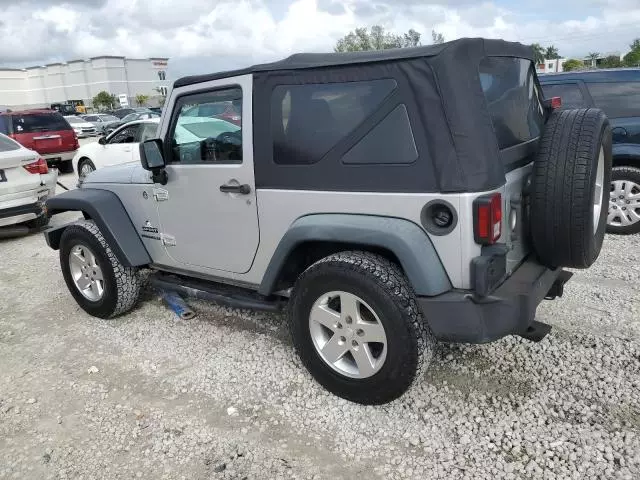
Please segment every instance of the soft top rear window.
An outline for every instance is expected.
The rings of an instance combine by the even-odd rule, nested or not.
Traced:
[[[33,133],[51,131],[71,130],[71,127],[61,114],[51,112],[53,113],[31,113],[22,115],[18,114],[12,115],[13,130],[15,134],[26,133]]]
[[[479,70],[481,86],[485,96],[500,150],[505,149],[526,142],[540,136],[544,123],[544,114],[532,62],[527,59],[511,57],[488,57],[481,60]]]

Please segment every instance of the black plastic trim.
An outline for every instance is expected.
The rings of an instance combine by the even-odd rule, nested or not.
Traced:
[[[43,213],[43,205],[37,202],[36,203],[7,208],[5,209],[0,209],[0,219],[33,213],[34,214],[39,215]]]
[[[445,200],[437,199],[428,202],[422,209],[420,218],[422,226],[430,233],[437,236],[443,236],[452,232],[458,224],[458,215],[456,210],[451,203]],[[430,219],[430,210],[435,207],[440,205],[448,208],[452,214],[452,223],[447,227],[439,227]]]
[[[80,211],[93,220],[118,259],[125,267],[143,266],[151,263],[151,259],[138,233],[118,196],[111,191],[91,188],[84,188],[68,191],[47,200],[46,205],[50,216],[67,211]],[[67,225],[43,233],[48,245],[55,250],[59,249],[60,238]]]
[[[568,279],[561,269],[552,270],[540,264],[534,259],[527,259],[513,274],[488,297],[480,298],[468,291],[455,290],[435,297],[419,297],[418,301],[435,336],[441,341],[469,343],[483,343],[490,342],[511,334],[519,335],[526,334],[527,330],[534,320],[537,307],[549,292],[558,291],[557,282],[564,284]]]

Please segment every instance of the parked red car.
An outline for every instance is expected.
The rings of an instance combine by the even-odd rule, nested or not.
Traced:
[[[185,116],[210,117],[224,120],[238,126],[241,126],[241,114],[231,102],[217,102],[215,103],[204,103],[193,107],[183,114]]]
[[[36,151],[46,160],[49,165],[58,167],[61,172],[66,173],[73,171],[72,160],[79,146],[78,140],[71,126],[62,115],[55,111],[46,109],[38,110],[13,111],[0,113],[0,132],[14,139],[27,148]]]

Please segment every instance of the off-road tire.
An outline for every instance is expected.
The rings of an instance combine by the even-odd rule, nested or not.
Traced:
[[[57,167],[60,173],[73,173],[73,164],[72,160],[66,160],[68,161],[64,161],[57,164]]]
[[[25,222],[25,226],[32,230],[40,230],[48,225],[50,221],[50,217],[46,214],[42,214],[36,218],[27,222]]]
[[[640,168],[625,166],[619,166],[612,169],[611,181],[624,180],[630,181],[640,186]],[[640,233],[640,222],[635,223],[627,226],[607,224],[607,232],[613,234],[626,235]]]
[[[611,130],[608,119],[600,109],[591,108],[559,111],[554,111],[550,116],[541,139],[538,153],[534,162],[530,203],[530,229],[534,249],[542,263],[553,268],[559,267],[588,268],[599,255],[605,234],[612,157],[611,148]],[[602,190],[603,202],[598,224],[593,228],[593,207],[597,166],[601,147],[604,153],[604,181]]]
[[[394,400],[407,391],[414,382],[422,377],[432,359],[435,343],[434,337],[423,317],[410,284],[398,266],[382,256],[362,251],[348,251],[334,254],[318,261],[301,274],[294,286],[290,302],[288,322],[295,348],[305,366],[315,379],[329,391],[345,399],[362,404],[381,404]],[[327,365],[317,352],[312,340],[309,325],[309,315],[314,302],[324,294],[336,290],[352,293],[364,300],[375,311],[384,327],[387,338],[387,353],[385,362],[379,371],[369,378],[354,379],[340,374]]]
[[[116,257],[96,225],[90,219],[73,224],[66,228],[61,237],[60,244],[60,263],[64,279],[70,292],[80,307],[92,316],[105,319],[112,318],[127,312],[133,308],[138,300],[143,283],[143,279],[138,268],[128,267],[123,266]],[[88,247],[95,255],[104,277],[104,295],[97,301],[91,301],[84,297],[76,287],[71,275],[68,258],[71,251],[77,244],[82,244]]]

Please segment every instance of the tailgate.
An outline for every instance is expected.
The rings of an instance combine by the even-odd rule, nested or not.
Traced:
[[[0,169],[0,201],[2,201],[3,196],[16,194],[20,192],[25,192],[25,195],[30,195],[26,192],[39,189],[42,183],[40,174],[36,174],[30,173],[21,166],[12,167],[13,168]],[[23,161],[23,165],[35,161],[32,159]]]
[[[38,152],[42,154],[57,153],[63,151],[63,140],[61,135],[56,133],[50,133],[52,134],[39,135],[33,136],[33,149]]]
[[[525,213],[523,198],[523,193],[525,189],[525,183],[532,170],[533,164],[531,163],[523,167],[508,172],[506,176],[506,184],[504,188],[502,228],[502,236],[500,241],[506,244],[509,248],[506,268],[507,274],[511,274],[521,263],[531,250],[531,246],[528,229],[526,227]]]

